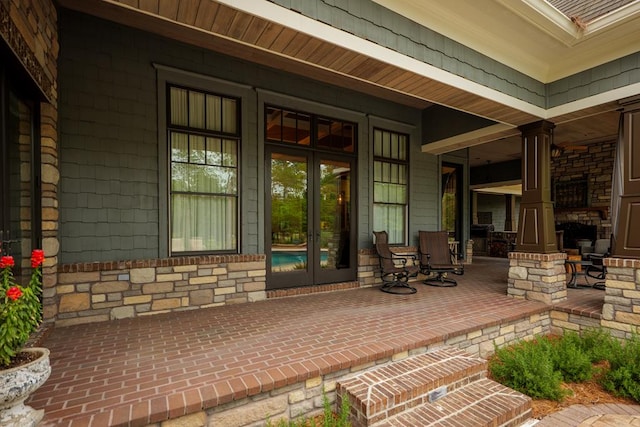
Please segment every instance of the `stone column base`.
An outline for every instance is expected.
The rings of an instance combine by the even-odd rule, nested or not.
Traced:
[[[510,261],[507,294],[515,298],[539,301],[551,305],[567,299],[565,261],[567,257],[565,253],[553,253],[549,254],[517,252],[510,252],[508,256]]]

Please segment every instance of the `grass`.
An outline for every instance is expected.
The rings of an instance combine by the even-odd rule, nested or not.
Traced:
[[[326,394],[323,389],[323,413],[321,416],[312,418],[304,417],[294,420],[290,420],[280,419],[275,425],[268,419],[266,426],[269,427],[352,427],[349,419],[350,407],[348,399],[342,399],[341,407],[337,413],[333,411],[332,406]]]
[[[603,388],[617,396],[628,397],[640,403],[640,339],[636,336],[624,342],[619,341],[601,329],[586,330],[581,336],[574,332],[568,332],[561,337],[538,337],[531,341],[524,341],[508,347],[497,349],[489,364],[489,369],[493,378],[500,383],[526,394],[535,399],[546,399],[560,401],[570,392],[561,386],[565,383],[578,383],[591,380],[597,374]],[[609,367],[604,372],[595,368],[595,364]]]

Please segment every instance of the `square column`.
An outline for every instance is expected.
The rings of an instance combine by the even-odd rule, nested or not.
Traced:
[[[546,120],[519,127],[522,133],[522,198],[519,213],[519,221],[516,250],[520,252],[539,253],[551,253],[558,252],[555,236],[555,226],[553,206],[551,199],[550,149],[552,131],[555,125]]]

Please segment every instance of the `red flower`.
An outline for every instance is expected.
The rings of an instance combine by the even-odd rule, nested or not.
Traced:
[[[43,250],[39,249],[35,249],[32,251],[31,260],[31,264],[32,268],[36,268],[40,266],[43,263],[44,259],[44,254]]]
[[[18,299],[22,296],[22,291],[17,286],[13,286],[8,289],[6,293],[6,296],[10,299],[14,301]]]
[[[2,256],[0,259],[0,269],[3,269],[9,267],[13,267],[15,263],[14,264],[14,260],[12,256]]]

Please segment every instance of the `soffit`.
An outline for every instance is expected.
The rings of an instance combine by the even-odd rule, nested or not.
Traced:
[[[493,120],[501,124],[494,133],[456,142],[438,152],[430,151],[429,144],[423,146],[423,151],[438,154],[503,138],[519,138],[518,126],[546,118],[560,125],[556,128],[558,140],[578,138],[585,126],[595,128],[594,140],[610,136],[609,125],[599,126],[597,114],[615,110],[619,105],[610,103],[603,106],[571,108],[552,115],[542,109],[447,73],[423,63],[268,2],[252,0],[58,0],[61,6],[186,43],[330,84],[348,88],[419,109],[424,109],[436,103]],[[528,28],[530,37],[542,44],[542,32],[527,24],[524,18],[506,7],[499,7],[501,0],[464,3],[490,5],[495,12],[518,20],[521,32]],[[468,25],[478,30],[478,38],[486,36],[486,29],[479,30],[470,21],[474,13],[467,12],[462,16],[448,16],[461,27]],[[451,4],[446,11],[450,14],[462,0],[443,2],[432,0],[404,0],[394,2],[407,5],[421,3]],[[556,38],[546,35],[553,43],[562,44]],[[513,4],[523,4],[526,0],[513,0]],[[522,54],[523,59],[531,56]]]
[[[561,1],[564,13],[584,13],[584,18],[578,17],[578,24],[547,1],[539,0],[485,0],[481,1],[461,0],[373,0],[381,5],[529,76],[545,84],[637,52],[640,38],[640,0],[624,1],[617,0],[608,2],[619,6],[616,10],[602,9],[596,12],[583,8],[570,8],[571,4],[595,2]],[[608,3],[601,0],[595,3]]]
[[[327,28],[314,31],[294,22],[267,18],[232,7],[242,3],[249,8],[284,9],[267,2],[242,2],[223,0],[160,1],[136,0],[58,0],[61,6],[194,45],[267,66],[306,76],[316,80],[356,90],[406,105],[421,109],[436,103],[513,126],[529,123],[540,119],[543,110],[494,91],[487,96],[486,91],[492,91],[479,85],[473,90],[459,88],[423,71],[427,65],[403,56],[410,64],[406,67],[390,57],[402,55],[388,49],[386,55],[378,56],[339,41],[333,42],[324,32]],[[324,24],[309,19],[304,25],[315,24],[330,28]],[[360,41],[378,49],[386,49],[367,41]],[[343,37],[356,37],[334,29]],[[442,74],[440,70],[430,71],[434,74]],[[462,84],[474,84],[465,80]]]

